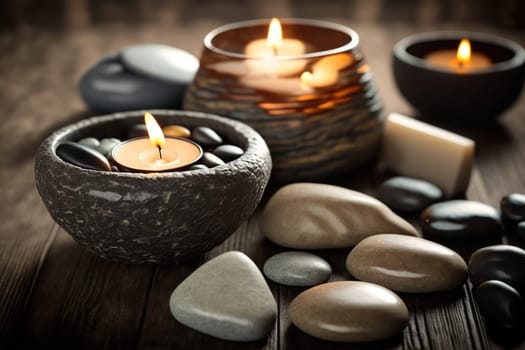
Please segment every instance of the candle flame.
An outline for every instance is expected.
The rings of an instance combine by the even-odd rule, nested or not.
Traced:
[[[460,65],[461,65],[470,61],[471,55],[471,47],[470,43],[468,39],[462,39],[458,47],[457,54],[457,59]]]
[[[165,145],[165,138],[161,128],[155,119],[152,114],[146,112],[144,117],[146,126],[151,144],[156,147],[163,148]]]
[[[271,22],[270,23],[267,38],[267,43],[272,49],[276,56],[278,48],[282,45],[282,39],[283,35],[282,32],[282,28],[280,22],[277,18],[272,18]]]

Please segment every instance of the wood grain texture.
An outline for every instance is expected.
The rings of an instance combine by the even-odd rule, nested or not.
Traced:
[[[81,349],[370,349],[451,349],[525,348],[523,335],[496,334],[485,328],[467,285],[455,291],[425,295],[401,295],[412,312],[409,323],[403,334],[381,342],[366,344],[342,344],[320,341],[305,334],[290,324],[286,310],[292,299],[304,289],[269,284],[279,306],[279,315],[274,329],[267,339],[246,344],[218,340],[189,329],[173,319],[168,308],[169,297],[174,288],[203,262],[228,250],[243,250],[260,268],[269,256],[285,250],[265,240],[258,229],[259,211],[221,245],[202,257],[177,266],[125,266],[104,261],[84,250],[53,222],[39,198],[33,183],[33,156],[41,140],[57,128],[90,115],[77,93],[77,83],[83,72],[103,55],[133,44],[151,42],[173,45],[198,55],[204,35],[215,27],[235,20],[265,17],[310,17],[334,21],[354,28],[359,33],[363,52],[372,69],[386,112],[414,113],[397,91],[390,71],[390,49],[396,41],[411,33],[439,29],[464,29],[491,32],[525,44],[525,32],[516,28],[525,25],[519,10],[524,5],[517,0],[499,2],[466,0],[454,1],[308,0],[228,1],[119,1],[59,0],[40,2],[36,0],[14,1],[0,2],[0,105],[2,109],[0,128],[0,202],[0,346],[34,348],[53,345]],[[450,128],[477,140],[476,167],[466,196],[497,207],[501,197],[510,192],[525,192],[525,97],[523,93],[517,104],[504,114],[499,125],[486,129]],[[367,191],[383,177],[370,166],[335,182],[350,188]],[[343,266],[348,250],[316,251],[330,262],[334,270],[333,281],[352,278]],[[467,260],[477,244],[453,247]]]

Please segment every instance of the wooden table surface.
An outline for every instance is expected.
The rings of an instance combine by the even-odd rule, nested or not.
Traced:
[[[194,331],[175,321],[168,309],[169,295],[181,281],[205,261],[225,251],[238,250],[245,252],[260,268],[268,257],[282,249],[264,239],[258,229],[258,212],[225,242],[202,257],[178,266],[129,266],[104,261],[81,248],[49,216],[35,189],[33,174],[33,157],[40,142],[56,128],[91,115],[79,97],[77,84],[83,72],[104,54],[132,44],[156,42],[176,46],[198,55],[204,35],[216,26],[242,19],[269,17],[305,17],[329,20],[353,27],[360,35],[362,49],[371,66],[387,112],[414,113],[396,90],[390,70],[390,51],[396,41],[411,33],[439,29],[469,29],[502,35],[525,45],[521,1],[381,1],[297,0],[241,1],[120,1],[56,0],[43,2],[26,0],[22,1],[3,1],[0,7],[0,105],[2,109],[0,121],[0,202],[0,348],[36,348],[40,346],[66,346],[77,349],[345,349],[357,348],[422,349],[479,349],[523,346],[523,339],[489,334],[476,308],[469,285],[447,293],[401,295],[410,308],[410,322],[402,334],[383,342],[366,344],[339,344],[320,341],[304,334],[289,323],[286,310],[288,304],[302,289],[269,284],[279,305],[279,315],[272,333],[263,341],[247,343],[221,341]],[[477,148],[474,171],[466,196],[498,207],[500,197],[510,192],[525,192],[525,93],[503,116],[499,124],[486,129],[466,128],[456,130],[476,140]],[[331,263],[334,269],[333,280],[350,279],[343,265],[348,250],[316,252]],[[373,167],[363,169],[338,182],[354,189],[365,189],[374,183]],[[460,250],[466,260],[476,246]]]

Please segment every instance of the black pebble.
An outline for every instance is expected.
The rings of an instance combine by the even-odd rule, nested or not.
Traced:
[[[198,127],[192,130],[191,139],[198,143],[202,146],[209,147],[217,146],[223,143],[222,138],[212,129],[208,127]]]
[[[523,242],[525,242],[525,221],[521,221],[523,222],[518,223],[516,227],[516,233],[519,239]]]
[[[499,238],[502,232],[501,222],[499,212],[490,206],[479,202],[464,200],[452,200],[434,204],[424,210],[420,217],[420,223],[425,237],[432,239],[455,240],[480,239]]]
[[[195,164],[191,165],[188,169],[189,170],[193,170],[208,169],[208,166],[207,166],[203,164]]]
[[[525,250],[515,246],[507,245],[495,245],[486,247],[479,249],[473,253],[469,261],[469,276],[472,283],[476,285],[489,280],[499,280],[510,285],[522,293],[525,293]]]
[[[241,156],[244,152],[240,147],[232,145],[226,144],[217,147],[213,152],[214,154],[226,162],[232,161],[233,160]]]
[[[430,205],[439,201],[443,198],[443,192],[438,186],[426,181],[408,177],[398,176],[389,179],[382,183],[374,192],[375,196],[393,210],[402,212],[411,213],[419,212]]]
[[[503,218],[515,221],[525,221],[525,195],[518,193],[511,193],[502,198],[500,203],[501,209],[501,213]]]
[[[71,142],[66,142],[59,145],[56,150],[56,154],[65,161],[83,168],[96,170],[111,171],[111,166],[107,158],[99,152],[95,150],[80,144]]]
[[[496,280],[490,280],[482,283],[476,288],[474,295],[480,311],[489,327],[506,328],[514,328],[520,324],[522,319],[522,310],[523,306],[520,294],[516,289],[503,282]]]
[[[209,152],[204,152],[204,153],[200,161],[201,162],[207,166],[211,168],[219,165],[225,164],[225,162],[221,159],[215,155]]]

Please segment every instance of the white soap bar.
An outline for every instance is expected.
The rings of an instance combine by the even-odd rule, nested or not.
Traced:
[[[408,117],[395,113],[391,113],[386,120],[383,139],[383,157],[390,169],[402,175],[423,179],[431,182],[441,187],[447,197],[464,192],[469,184],[474,155],[475,142],[468,138]]]

